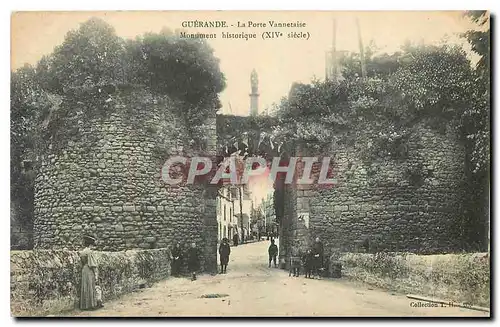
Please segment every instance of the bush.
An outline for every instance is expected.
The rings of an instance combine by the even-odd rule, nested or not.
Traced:
[[[340,258],[344,269],[344,274],[348,277],[384,288],[395,289],[401,292],[420,294],[457,302],[464,302],[476,305],[489,306],[490,302],[490,267],[488,258],[480,254],[415,255],[408,253],[396,253],[380,252],[375,254],[343,253]]]

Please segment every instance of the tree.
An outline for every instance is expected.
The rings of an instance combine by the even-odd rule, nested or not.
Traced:
[[[124,41],[116,35],[113,27],[100,19],[93,18],[80,25],[79,29],[68,32],[63,43],[56,47],[52,55],[43,58],[39,64],[40,72],[44,76],[40,78],[45,89],[58,94],[64,94],[69,90],[77,88],[91,88],[113,84],[122,84],[125,78],[123,70]]]
[[[462,35],[470,43],[472,51],[481,56],[475,66],[474,95],[475,100],[463,114],[461,118],[461,126],[466,139],[467,161],[466,159],[470,193],[467,205],[468,231],[472,243],[477,243],[480,250],[485,250],[489,231],[490,194],[490,177],[489,173],[490,163],[490,113],[491,109],[490,90],[490,42],[489,13],[485,11],[469,11],[464,14],[473,22],[477,24],[477,29],[468,31]]]
[[[196,106],[205,105],[210,105],[216,112],[220,107],[217,96],[225,87],[225,79],[219,67],[219,61],[213,54],[213,50],[204,39],[186,39],[180,37],[180,31],[174,33],[166,28],[159,33],[148,33],[133,41],[129,41],[126,46],[128,58],[128,64],[135,70],[131,79],[136,83],[145,85],[155,92],[168,95],[174,98]]]
[[[193,141],[201,144],[205,143],[206,132],[204,128],[204,121],[211,115],[215,115],[221,106],[218,95],[225,87],[225,79],[219,67],[219,61],[213,54],[213,50],[204,39],[186,39],[180,37],[180,31],[173,32],[164,28],[160,33],[148,33],[126,44],[126,65],[130,70],[127,74],[132,83],[142,85],[149,89],[154,93],[166,95],[175,100],[179,100],[182,105],[178,107],[178,113],[184,120]]]
[[[489,13],[486,11],[467,11],[465,14],[472,22],[476,23],[481,30],[469,30],[461,35],[466,38],[471,46],[472,51],[478,54],[480,58],[476,64],[476,68],[480,76],[483,80],[484,86],[489,87],[490,79],[489,81],[490,71],[490,30],[489,25],[490,21]]]
[[[469,11],[465,13],[472,21],[478,24],[478,28],[483,30],[471,30],[461,35],[466,38],[470,44],[473,51],[480,56],[476,66],[476,78],[474,82],[474,89],[476,102],[464,113],[462,118],[463,126],[467,138],[471,144],[471,161],[474,173],[483,172],[489,168],[490,118],[490,110],[491,106],[490,93],[490,42],[489,13],[485,11]]]
[[[36,72],[34,68],[28,64],[11,74],[11,92],[10,96],[11,104],[11,126],[10,130],[11,144],[10,155],[11,153],[11,197],[12,205],[15,209],[20,220],[19,222],[24,225],[30,225],[33,217],[33,194],[34,177],[29,162],[34,159],[36,145],[37,135],[39,128],[39,117],[50,108],[52,104],[48,95],[40,86],[36,78]]]
[[[391,86],[399,95],[408,108],[417,116],[430,115],[436,118],[443,118],[445,122],[450,122],[461,117],[466,108],[470,107],[474,94],[474,74],[464,50],[457,46],[442,45],[438,46],[428,45],[408,46],[401,60],[401,66],[391,77]]]
[[[62,44],[56,47],[53,53],[43,57],[35,67],[26,66],[13,73],[11,77],[11,161],[12,199],[19,202],[19,207],[26,211],[25,216],[30,220],[33,215],[33,176],[28,175],[22,161],[33,157],[34,151],[41,147],[40,141],[50,139],[46,144],[58,144],[66,140],[67,130],[79,130],[71,121],[65,125],[68,117],[79,115],[79,122],[88,123],[98,114],[106,114],[109,106],[104,104],[108,98],[108,94],[124,84],[136,86],[173,99],[180,103],[176,108],[194,138],[198,136],[204,137],[204,133],[197,133],[209,114],[215,114],[220,105],[218,95],[225,87],[224,75],[220,71],[218,59],[213,55],[213,51],[205,41],[182,38],[166,29],[157,34],[149,33],[133,41],[126,42],[116,35],[114,28],[101,19],[92,18],[80,25],[78,29],[68,32]],[[59,106],[62,95],[67,101]],[[80,102],[79,106],[73,105],[76,101]],[[83,112],[76,112],[76,107]],[[55,105],[58,110],[52,110]]]

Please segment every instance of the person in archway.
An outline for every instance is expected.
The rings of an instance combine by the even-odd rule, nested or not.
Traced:
[[[227,272],[227,267],[229,259],[230,254],[230,250],[229,241],[227,238],[223,238],[222,242],[219,248],[220,261],[221,267],[221,273],[224,274]]]
[[[311,278],[311,274],[313,270],[313,257],[311,249],[308,249],[305,255],[303,260],[304,262],[304,266],[305,278]]]
[[[238,233],[235,233],[233,236],[233,244],[234,246],[238,246],[238,244],[239,238]]]
[[[199,252],[195,242],[193,242],[187,254],[188,264],[188,269],[192,276],[192,281],[196,280],[197,279],[196,274],[198,271],[200,267],[200,263]]]
[[[273,238],[271,241],[271,243],[268,249],[269,259],[269,263],[268,267],[270,268],[271,266],[271,261],[273,261],[275,269],[277,267],[277,263],[276,260],[278,253],[278,248]]]
[[[171,275],[175,277],[179,276],[182,259],[182,251],[180,245],[181,244],[177,242],[174,246],[171,252],[172,256],[172,258]]]
[[[316,237],[315,242],[312,249],[313,261],[313,270],[314,270],[313,274],[318,277],[318,280],[321,276],[321,272],[323,267],[323,261],[324,249],[323,244],[320,240],[319,237]]]
[[[301,261],[301,256],[299,248],[295,246],[293,246],[291,250],[290,266],[289,275],[290,277],[293,273],[293,277],[299,277],[300,271]]]

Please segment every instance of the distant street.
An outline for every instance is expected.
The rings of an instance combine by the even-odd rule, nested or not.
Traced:
[[[193,282],[185,278],[172,278],[158,283],[148,289],[142,289],[105,304],[105,308],[91,312],[75,312],[68,315],[81,316],[293,316],[488,316],[488,313],[459,308],[416,308],[409,306],[414,300],[407,299],[404,294],[396,294],[375,289],[343,279],[317,280],[289,277],[286,271],[267,267],[267,241],[231,247],[231,255],[227,274],[214,276],[206,275],[199,276],[198,280]],[[203,298],[204,294],[210,297]]]

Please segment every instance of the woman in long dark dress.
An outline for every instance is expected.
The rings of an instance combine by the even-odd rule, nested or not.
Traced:
[[[96,292],[97,268],[97,261],[92,249],[95,244],[95,239],[91,237],[87,236],[84,239],[85,248],[80,254],[82,265],[81,285],[80,302],[80,309],[85,310],[92,310],[98,307]]]
[[[315,242],[312,249],[313,259],[313,273],[319,280],[321,277],[321,273],[323,266],[323,261],[324,249],[323,244],[320,240],[319,237],[316,237]]]
[[[197,248],[196,249],[196,245],[194,242],[191,244],[191,248],[188,251],[187,255],[188,261],[188,269],[189,271],[192,275],[192,281],[196,280],[196,274],[197,272],[200,268],[200,263],[199,252]]]
[[[182,251],[179,243],[176,243],[174,247],[171,252],[172,256],[171,273],[172,276],[176,277],[179,276],[182,259]]]

